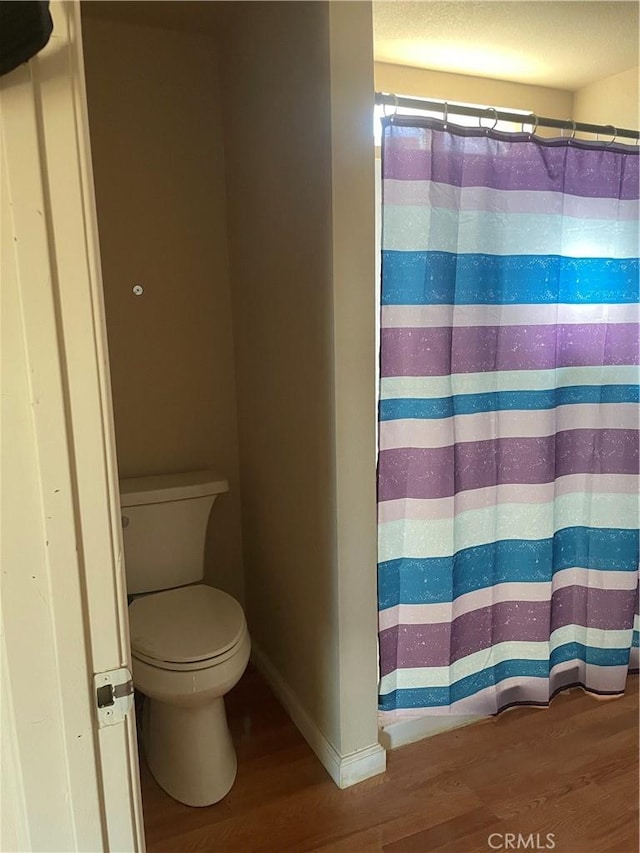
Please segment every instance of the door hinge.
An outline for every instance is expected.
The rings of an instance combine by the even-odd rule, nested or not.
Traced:
[[[127,668],[121,668],[115,670],[94,674],[94,686],[97,714],[99,727],[109,726],[122,722],[133,706],[134,688],[131,674]]]

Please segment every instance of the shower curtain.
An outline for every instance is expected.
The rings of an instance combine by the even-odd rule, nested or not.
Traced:
[[[378,472],[380,704],[383,720],[429,714],[493,714],[517,704],[545,705],[558,690],[577,684],[603,696],[623,692],[628,672],[638,667],[638,147],[456,127],[431,119],[394,116],[383,121],[383,235]]]

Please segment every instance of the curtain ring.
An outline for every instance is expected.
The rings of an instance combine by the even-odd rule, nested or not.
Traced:
[[[496,127],[499,121],[498,114],[496,109],[492,107],[486,107],[485,112],[493,113],[495,117],[494,124],[490,127],[484,127],[481,122],[482,120],[482,116],[479,116],[479,124],[480,128],[485,130],[486,133],[493,131]]]
[[[444,127],[445,131],[447,129],[448,121],[448,102],[444,100],[443,109],[443,117]]]
[[[539,119],[535,113],[530,113],[528,117],[535,119],[532,123],[532,129],[529,134],[530,141],[535,134],[538,127]],[[525,122],[523,121],[521,126],[522,128],[522,132],[524,132],[524,126]]]
[[[618,132],[616,127],[612,125],[608,125],[604,127],[606,128],[605,129],[611,128],[614,134],[611,140],[604,146],[605,148],[606,149],[612,146],[615,142],[617,138]]]
[[[571,135],[568,140],[568,144],[569,144],[575,139],[576,131],[576,122],[572,119],[568,118],[570,119],[565,120],[572,125],[572,131]]]
[[[397,113],[398,109],[398,98],[396,94],[392,94],[391,96],[394,100],[394,107],[393,112],[390,116],[387,112],[387,106],[386,102],[383,106],[383,114],[385,118],[390,118],[392,123]]]

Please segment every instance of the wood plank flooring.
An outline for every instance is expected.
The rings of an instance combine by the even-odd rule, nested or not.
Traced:
[[[251,667],[227,699],[228,716],[238,755],[239,769],[235,787],[222,802],[204,809],[191,809],[172,800],[155,783],[143,761],[141,771],[148,853],[196,853],[320,851],[330,853],[488,853],[492,850],[554,850],[559,853],[636,853],[638,846],[638,678],[630,676],[627,696],[602,702],[578,690],[556,697],[549,709],[516,709],[483,723],[440,735],[388,753],[388,772],[344,791],[339,791],[255,670]],[[552,833],[554,848],[548,847],[547,833]]]

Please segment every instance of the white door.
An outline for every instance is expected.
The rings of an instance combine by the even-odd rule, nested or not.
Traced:
[[[0,152],[2,372],[2,622],[1,667],[2,800],[1,851],[131,851],[144,850],[134,713],[111,725],[98,724],[94,674],[131,667],[130,660],[109,375],[83,69],[79,3],[53,2],[54,33],[47,47],[29,63],[0,78]]]

